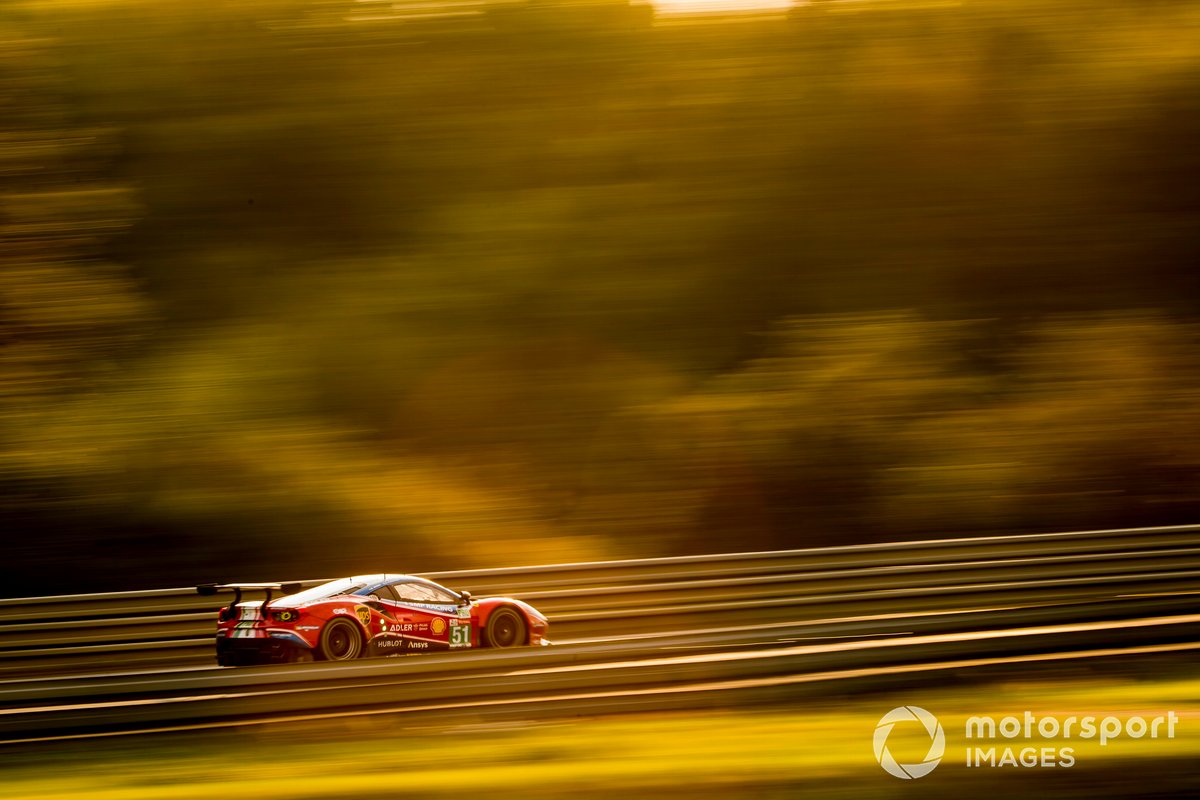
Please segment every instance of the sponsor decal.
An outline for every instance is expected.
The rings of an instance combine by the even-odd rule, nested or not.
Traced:
[[[401,601],[401,605],[405,607],[410,608],[433,611],[444,614],[455,614],[458,607],[456,604],[448,603],[427,603],[412,601]]]
[[[276,619],[280,622],[290,622],[295,620],[298,618],[298,614],[291,610],[284,610],[276,613]]]
[[[385,620],[381,625],[381,632],[405,633],[422,632],[427,633],[430,625],[422,623],[412,623],[408,622],[402,623],[394,623],[388,624]]]
[[[337,607],[332,610],[332,613],[336,615],[345,615],[349,613],[347,609],[343,607]]]
[[[466,618],[471,616],[471,610],[470,606],[462,606],[457,608],[457,613],[460,618]]]
[[[376,642],[376,646],[381,649],[394,649],[403,647],[405,643],[403,639],[381,639]]]
[[[319,626],[311,625],[296,625],[297,629],[300,630],[315,631],[319,629]]]
[[[446,632],[447,625],[446,620],[439,618],[435,618],[431,624],[431,628],[432,633],[439,636]]]
[[[429,643],[424,641],[410,641],[409,644],[410,649],[419,650],[429,649]]]
[[[364,626],[368,626],[371,621],[371,611],[366,605],[355,605],[355,612],[359,620]]]

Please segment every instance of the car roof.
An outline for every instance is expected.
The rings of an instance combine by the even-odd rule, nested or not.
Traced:
[[[339,594],[328,595],[312,598],[301,602],[321,602],[337,596],[360,596],[374,591],[380,587],[402,581],[418,583],[434,587],[455,594],[456,592],[427,579],[416,576],[403,574],[380,573],[374,574],[351,576],[332,580],[325,583],[329,584],[350,581],[354,585],[350,589]],[[314,586],[301,592],[276,599],[274,602],[289,601],[298,595],[302,595],[320,587]]]
[[[365,591],[372,591],[384,585],[388,585],[400,582],[410,582],[422,584],[454,593],[455,591],[433,581],[413,575],[384,573],[370,575],[352,576],[351,580],[363,584],[363,588],[354,592],[359,595]]]
[[[353,576],[350,579],[356,582],[361,582],[366,584],[375,585],[400,581],[410,581],[430,584],[434,583],[427,579],[412,575],[383,573],[385,574],[377,574]]]

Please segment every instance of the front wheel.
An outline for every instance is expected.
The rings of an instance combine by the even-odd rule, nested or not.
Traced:
[[[326,626],[322,632],[317,651],[317,657],[322,660],[335,661],[344,661],[358,658],[362,649],[362,640],[358,630],[351,622],[343,619],[335,619]]]
[[[487,642],[491,647],[500,648],[506,648],[524,646],[528,640],[525,621],[519,613],[511,608],[501,608],[492,613],[486,627]]]

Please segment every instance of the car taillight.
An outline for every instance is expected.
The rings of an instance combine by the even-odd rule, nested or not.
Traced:
[[[288,623],[293,623],[299,620],[300,612],[293,609],[273,609],[271,613],[272,618],[275,622]]]
[[[232,620],[236,617],[236,609],[232,607],[221,608],[218,615],[218,620],[221,622]]]

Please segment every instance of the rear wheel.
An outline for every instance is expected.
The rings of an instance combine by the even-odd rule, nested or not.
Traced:
[[[511,608],[501,608],[492,613],[486,627],[487,640],[489,645],[496,648],[506,648],[524,646],[528,640],[525,621],[519,613]]]
[[[352,623],[343,619],[335,619],[326,626],[322,632],[319,643],[317,656],[322,660],[336,661],[351,660],[358,658],[362,650],[362,640],[358,630]]]

